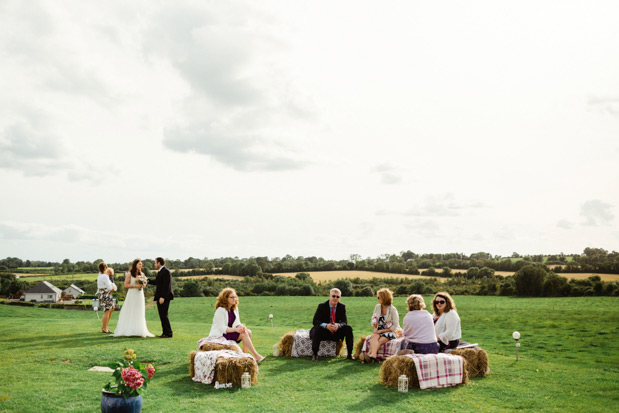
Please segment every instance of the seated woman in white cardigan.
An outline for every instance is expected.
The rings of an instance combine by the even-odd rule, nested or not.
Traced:
[[[242,340],[242,346],[243,352],[249,351],[259,363],[266,359],[256,351],[251,340],[252,335],[251,330],[247,329],[245,325],[241,324],[238,309],[238,297],[236,291],[231,288],[225,288],[220,293],[216,302],[216,308],[211,329],[209,335],[210,337],[214,336],[221,337],[240,343]]]
[[[440,347],[438,352],[443,352],[448,349],[454,349],[458,347],[461,336],[461,331],[460,320],[453,298],[446,292],[440,292],[435,295],[432,304],[434,312],[433,317],[435,321],[435,333]]]

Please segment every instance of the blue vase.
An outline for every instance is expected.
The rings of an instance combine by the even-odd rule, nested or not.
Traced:
[[[142,408],[142,395],[125,398],[114,393],[102,390],[101,411],[103,413],[140,413]]]

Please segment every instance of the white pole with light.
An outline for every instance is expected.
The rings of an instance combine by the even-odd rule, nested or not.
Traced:
[[[512,335],[513,338],[516,342],[516,360],[518,360],[518,348],[520,347],[520,343],[518,341],[520,338],[520,334],[518,331],[514,331]]]

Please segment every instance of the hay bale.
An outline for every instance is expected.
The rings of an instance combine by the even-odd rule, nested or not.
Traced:
[[[420,388],[417,373],[413,359],[405,356],[390,356],[382,364],[380,370],[380,383],[397,388],[399,376],[403,374],[407,375],[409,379],[409,388]]]
[[[488,356],[485,350],[472,348],[466,348],[462,349],[453,349],[449,354],[461,356],[465,361],[466,369],[469,377],[482,377],[487,374],[489,365]]]
[[[241,350],[239,346],[235,344],[221,344],[209,342],[204,342],[200,348],[200,351],[207,351],[226,350],[230,350],[238,352],[242,351]]]
[[[195,361],[195,357],[197,353],[197,351],[191,351],[189,355],[190,360],[189,371],[190,376],[192,379],[195,375],[195,367],[194,365]]]
[[[407,375],[409,379],[409,388],[420,388],[417,372],[414,361],[412,358],[405,356],[390,356],[382,363],[380,371],[380,382],[383,384],[398,388],[398,377],[403,374]],[[469,383],[469,379],[467,365],[467,360],[463,358],[463,377],[462,384],[466,384]]]
[[[214,382],[217,381],[220,383],[232,383],[233,386],[241,386],[241,377],[244,372],[248,372],[251,377],[251,383],[256,384],[257,382],[258,366],[256,361],[252,357],[232,358],[225,358],[221,357],[217,359],[214,378]]]
[[[362,351],[363,345],[367,337],[365,336],[361,336],[355,344],[355,349],[354,356],[355,358],[363,363],[368,362],[370,361],[369,357],[364,353]]]
[[[336,352],[335,356],[337,357],[342,355],[342,351],[345,343],[343,341],[339,341],[337,342],[336,343]]]
[[[296,331],[297,330],[286,333],[278,343],[279,347],[279,355],[282,356],[290,357],[294,341],[294,335]]]

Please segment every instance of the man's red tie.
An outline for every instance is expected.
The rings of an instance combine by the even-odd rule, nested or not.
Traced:
[[[331,315],[332,323],[335,323],[335,307],[332,307],[331,310]]]

